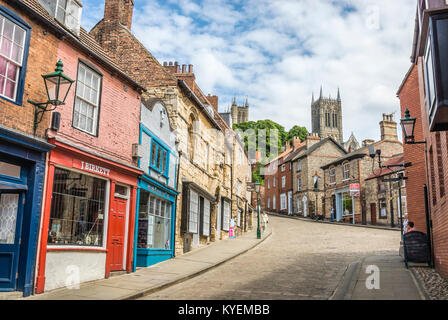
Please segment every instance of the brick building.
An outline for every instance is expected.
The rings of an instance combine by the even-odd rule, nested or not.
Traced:
[[[296,153],[292,159],[293,204],[294,214],[305,217],[316,214],[318,212],[325,212],[324,192],[325,188],[324,181],[324,172],[321,167],[326,164],[335,160],[347,154],[343,146],[333,138],[329,137],[322,139],[316,134],[312,134],[307,136],[306,140]],[[314,177],[317,174],[318,179],[316,184]]]
[[[383,119],[380,123],[381,139],[373,144],[371,140],[365,140],[361,148],[323,166],[324,173],[325,195],[325,216],[329,216],[331,208],[335,208],[337,221],[353,221],[354,216],[356,223],[366,223],[366,217],[370,214],[370,210],[366,203],[364,184],[365,181],[379,166],[377,159],[374,161],[369,156],[369,147],[376,150],[381,149],[381,155],[383,163],[388,161],[394,156],[403,153],[403,147],[397,136],[397,124],[393,119],[393,115],[383,114]],[[351,185],[359,185],[359,195],[352,195],[350,191]]]
[[[44,115],[34,134],[35,107],[26,100],[30,99],[41,103],[48,100],[42,75],[53,72],[58,58],[57,52],[60,38],[67,32],[50,25],[25,4],[19,1],[0,1],[0,23],[1,37],[6,46],[1,50],[0,65],[1,84],[0,93],[0,291],[19,291],[28,297],[33,291],[36,256],[46,161],[46,154],[54,147],[45,141],[45,131],[49,124],[50,116],[48,112]]]
[[[292,206],[292,159],[291,155],[302,146],[301,142],[299,138],[294,138],[292,148],[289,141],[286,143],[284,152],[264,166],[265,175],[264,180],[264,207],[266,211],[286,214],[292,214],[293,209]]]
[[[423,144],[410,144],[405,150],[405,157],[410,157],[420,166],[420,174],[425,172],[421,167],[422,156],[421,149],[426,159],[426,180],[422,175],[416,176],[417,169],[411,167],[406,170],[409,178],[407,185],[409,197],[416,195],[421,199],[422,186],[426,184],[428,188],[427,198],[430,210],[427,214],[432,223],[431,236],[435,267],[446,277],[448,277],[448,231],[448,205],[446,201],[446,180],[448,176],[448,165],[447,134],[448,124],[446,111],[447,107],[448,88],[447,77],[447,43],[446,32],[448,32],[447,22],[448,4],[442,0],[429,0],[425,1],[418,1],[414,37],[411,60],[412,65],[411,70],[406,77],[399,93],[403,118],[407,108],[410,112],[410,116],[416,119],[414,138],[410,137],[409,142],[419,142]],[[412,213],[412,217],[422,226],[425,211],[421,209],[419,218],[419,212]],[[420,209],[424,203],[419,201]],[[412,154],[419,155],[413,159]],[[420,231],[427,232],[426,228]]]
[[[407,210],[409,220],[414,222],[417,229],[426,232],[427,228],[425,213],[425,198],[424,187],[427,182],[425,178],[427,174],[426,170],[425,153],[424,145],[418,145],[404,144],[404,163],[412,163],[412,166],[405,169],[405,174],[408,179],[406,182],[406,191],[408,195],[407,200],[408,205]],[[397,95],[400,100],[402,115],[407,108],[413,117],[417,118],[414,134],[416,141],[424,141],[422,126],[421,115],[419,79],[419,73],[418,66],[413,64],[405,77]]]

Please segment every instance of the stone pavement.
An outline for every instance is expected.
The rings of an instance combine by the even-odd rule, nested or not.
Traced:
[[[374,255],[351,264],[347,269],[343,279],[331,299],[334,300],[427,300],[421,286],[410,270],[406,269],[402,258],[397,255]]]
[[[229,239],[210,244],[209,246],[198,249],[189,253],[147,268],[138,268],[136,272],[87,283],[81,284],[79,289],[58,289],[47,293],[36,295],[26,298],[22,298],[19,300],[123,300],[134,299],[163,289],[182,282],[197,276],[226,262],[250,250],[258,245],[268,238],[272,232],[269,226],[263,234],[261,240],[256,239],[256,231],[254,230],[236,239]]]

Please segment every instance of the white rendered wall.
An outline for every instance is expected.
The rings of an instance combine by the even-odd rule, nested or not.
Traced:
[[[105,278],[106,253],[92,252],[47,252],[45,275],[45,291],[47,291],[63,287],[74,284],[69,281],[77,278],[78,274],[77,270],[79,270],[79,279],[80,283],[101,279]]]

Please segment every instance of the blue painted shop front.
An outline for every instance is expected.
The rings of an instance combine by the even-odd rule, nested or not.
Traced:
[[[41,209],[43,184],[46,160],[46,153],[52,149],[51,145],[41,140],[35,139],[4,128],[0,127],[0,292],[21,291],[28,297],[33,292],[34,273]]]
[[[147,177],[143,176],[139,181],[139,187],[137,195],[136,224],[135,250],[134,267],[134,272],[136,267],[146,267],[171,259],[174,255],[175,232],[176,204],[175,206],[177,192],[161,185]]]

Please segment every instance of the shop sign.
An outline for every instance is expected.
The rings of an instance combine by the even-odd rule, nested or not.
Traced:
[[[110,175],[110,169],[105,168],[100,166],[81,161],[81,170],[82,170],[94,173],[105,176],[109,177]]]
[[[351,184],[350,187],[350,196],[359,197],[360,195],[360,184]]]

